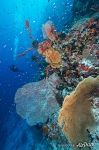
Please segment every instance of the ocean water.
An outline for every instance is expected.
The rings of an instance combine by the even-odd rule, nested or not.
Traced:
[[[57,140],[55,141],[54,139],[50,140],[43,130],[42,126],[46,124],[47,118],[43,123],[43,115],[41,116],[42,120],[36,124],[36,118],[34,117],[33,125],[30,125],[27,120],[28,117],[25,118],[19,115],[22,109],[17,110],[16,106],[15,97],[17,90],[29,83],[34,83],[28,86],[34,86],[29,91],[35,90],[37,86],[37,93],[39,96],[33,107],[37,107],[38,103],[40,103],[40,99],[39,88],[44,83],[40,83],[41,81],[45,83],[46,77],[45,70],[49,63],[46,60],[38,51],[35,47],[25,55],[19,57],[17,56],[32,46],[32,42],[35,40],[39,41],[39,43],[45,41],[43,36],[42,27],[46,22],[50,20],[54,24],[57,34],[63,32],[68,33],[74,20],[81,19],[84,17],[87,18],[97,12],[90,13],[90,14],[86,11],[84,16],[79,13],[79,17],[75,19],[73,18],[76,16],[73,9],[75,2],[74,0],[15,0],[17,1],[9,0],[9,1],[5,0],[1,2],[0,11],[0,150],[56,150],[60,150],[64,149],[66,150],[71,149],[70,144],[66,141],[67,146],[65,148],[61,145],[57,148]],[[34,111],[32,115],[33,115],[39,118],[40,113],[36,114],[38,110]],[[55,120],[48,116],[51,116],[45,112],[42,113],[46,113],[45,118],[46,116],[49,120],[52,119],[51,123]],[[52,110],[48,110],[50,112],[55,109],[53,105],[49,101],[49,107],[52,105]],[[34,98],[34,102],[36,100],[36,96],[35,92],[31,99]],[[24,104],[25,98],[22,97],[23,101],[23,106]],[[66,90],[64,90],[64,96],[66,96]],[[36,85],[35,86],[35,82],[40,84]],[[19,108],[21,104],[17,106]],[[37,109],[39,110],[40,105]],[[92,5],[94,5],[94,0]],[[61,132],[57,134],[62,134]],[[31,95],[31,91],[29,94]]]
[[[17,0],[16,2],[11,0],[9,2],[7,0],[3,1],[2,0],[2,5],[0,11],[0,18],[1,22],[0,29],[0,67],[1,65],[0,74],[0,125],[1,130],[4,125],[5,120],[8,119],[8,122],[10,122],[10,117],[14,112],[15,114],[14,98],[16,90],[20,87],[26,83],[33,81],[38,80],[40,72],[39,71],[39,66],[31,61],[28,55],[27,58],[15,59],[17,58],[15,58],[17,54],[18,53],[23,50],[23,51],[27,48],[31,46],[31,39],[29,39],[28,31],[26,31],[24,26],[25,22],[25,20],[29,20],[31,24],[32,32],[35,39],[39,39],[41,42],[42,38],[42,30],[41,32],[42,24],[44,23],[49,19],[47,18],[51,17],[51,20],[56,22],[58,30],[61,30],[62,26],[64,26],[65,20],[69,19],[69,15],[73,13],[71,11],[69,7],[69,12],[67,13],[65,18],[62,21],[62,17],[64,17],[65,8],[66,8],[67,2],[64,0],[62,5],[61,1],[53,1],[49,2],[46,0],[28,0],[30,1],[24,0]],[[4,141],[6,141],[6,131],[2,132],[2,130],[0,133],[0,138],[1,140],[0,145],[0,149],[4,150],[3,149],[4,144],[5,145]],[[14,64],[17,65],[22,72],[20,71],[15,73],[11,72],[10,67],[10,66]],[[39,55],[36,51],[35,49],[34,51],[27,55],[35,54],[33,55]],[[52,5],[57,5],[58,8],[54,9]],[[72,4],[72,0],[70,3]],[[62,24],[59,23],[62,22]]]

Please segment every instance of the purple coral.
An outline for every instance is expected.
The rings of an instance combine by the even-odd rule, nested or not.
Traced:
[[[52,75],[47,79],[41,80],[43,81],[29,83],[25,85],[21,88],[18,89],[15,96],[16,110],[19,115],[24,119],[26,119],[27,123],[30,125],[34,125],[38,123],[42,123],[46,122],[49,117],[59,109],[59,107],[55,97],[55,93],[57,92],[56,87],[58,83],[59,85],[59,78],[55,73]]]

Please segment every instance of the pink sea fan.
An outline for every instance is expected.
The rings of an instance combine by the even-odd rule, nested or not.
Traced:
[[[50,21],[48,21],[44,24],[43,25],[42,27],[43,37],[46,38],[50,39],[52,41],[56,40],[58,36],[56,32],[55,28],[52,21],[48,20]]]

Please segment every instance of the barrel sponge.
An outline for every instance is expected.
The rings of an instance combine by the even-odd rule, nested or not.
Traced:
[[[59,125],[62,129],[68,139],[70,143],[76,145],[81,142],[89,142],[90,140],[88,137],[88,130],[86,129],[90,129],[94,127],[95,123],[95,118],[93,113],[92,110],[93,105],[92,104],[92,99],[91,99],[94,95],[95,91],[97,91],[99,87],[99,75],[97,78],[89,77],[80,82],[76,88],[70,95],[65,97],[62,108],[61,109],[59,113],[58,121]],[[77,150],[77,147],[76,148]]]

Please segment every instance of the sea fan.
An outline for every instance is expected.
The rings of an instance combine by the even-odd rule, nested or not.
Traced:
[[[47,38],[51,40],[52,41],[56,40],[57,34],[54,26],[52,21],[48,20],[50,21],[48,21],[44,24],[43,24],[42,28],[43,36],[45,39]]]
[[[36,125],[38,123],[42,123],[46,122],[49,117],[59,109],[59,107],[55,97],[56,87],[58,83],[59,85],[59,79],[58,77],[55,73],[52,75],[47,79],[41,80],[43,81],[29,83],[25,85],[21,88],[18,89],[15,96],[16,110],[19,115],[24,119],[26,119],[27,123],[32,126],[32,125]]]

